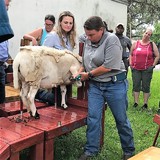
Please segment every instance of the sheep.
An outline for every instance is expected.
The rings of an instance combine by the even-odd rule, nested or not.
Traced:
[[[13,78],[14,88],[16,89],[20,89],[20,95],[23,103],[26,107],[31,116],[38,119],[39,115],[36,109],[34,101],[35,96],[39,88],[44,88],[49,89],[54,87],[58,85],[60,85],[62,97],[61,106],[65,108],[67,108],[66,102],[65,101],[66,89],[66,85],[73,83],[71,80],[72,75],[77,74],[82,62],[82,57],[67,50],[59,50],[52,48],[44,46],[27,46],[23,47],[20,47],[20,51],[16,56],[13,62]],[[82,86],[81,81],[74,81],[78,87]]]

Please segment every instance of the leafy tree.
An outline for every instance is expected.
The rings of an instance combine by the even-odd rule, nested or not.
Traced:
[[[131,38],[137,39],[138,38],[142,36],[142,31],[143,33],[145,27],[149,25],[154,26],[154,24],[158,23],[158,20],[160,20],[160,16],[159,12],[160,8],[160,0],[128,0],[128,20],[127,31],[127,35]]]
[[[158,24],[157,22],[154,26],[154,30],[152,35],[151,40],[157,43],[158,45],[160,42],[160,21]]]

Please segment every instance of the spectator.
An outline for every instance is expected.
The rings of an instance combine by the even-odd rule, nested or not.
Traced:
[[[49,14],[47,16],[46,14],[44,21],[45,21],[45,25],[44,23],[45,27],[43,28],[39,28],[29,33],[24,35],[23,37],[24,39],[28,39],[28,40],[32,41],[32,45],[37,45],[41,46],[43,44],[45,37],[46,39],[47,34],[51,32],[52,31],[55,24],[55,17],[53,15]]]
[[[6,67],[6,62],[8,59],[9,54],[8,51],[8,40],[1,42],[0,45],[0,103],[4,103],[5,101],[5,78],[6,72],[5,74],[5,69],[7,66]],[[13,32],[11,32],[10,31],[11,31],[12,31],[6,19],[6,21],[8,26],[5,27],[7,28],[4,28],[8,31],[9,31],[8,33],[7,31],[6,33],[8,34],[10,32],[10,33],[12,33],[7,36],[9,38],[10,36],[10,39],[12,34],[13,36]],[[6,10],[8,10],[9,2],[9,0],[5,0]],[[1,39],[7,39],[5,36]],[[0,3],[2,3],[2,2],[4,0],[0,1]],[[6,30],[3,30],[4,32],[5,33],[5,31]],[[0,4],[1,7],[2,4],[1,4]],[[1,9],[0,11],[1,13]]]
[[[131,48],[130,57],[130,64],[132,72],[133,89],[134,103],[133,107],[137,107],[138,106],[139,98],[140,91],[142,90],[143,94],[144,104],[142,107],[144,109],[148,108],[148,101],[150,94],[150,85],[152,77],[153,71],[153,70],[159,59],[159,54],[158,49],[154,42],[152,42],[153,46],[153,50],[152,51],[152,46],[150,42],[150,38],[152,34],[152,30],[149,28],[147,28],[143,35],[142,40],[137,40],[139,41],[134,42]],[[154,57],[153,55],[154,53]]]
[[[115,34],[107,32],[105,28],[104,24],[101,18],[94,15],[85,21],[84,26],[85,34],[87,38],[80,37],[80,42],[84,42],[83,62],[82,66],[79,71],[82,81],[88,80],[89,85],[88,94],[88,108],[87,125],[87,129],[86,133],[87,141],[84,150],[84,152],[78,160],[85,160],[89,158],[97,155],[100,150],[100,139],[102,132],[101,126],[102,118],[102,113],[105,102],[106,101],[115,119],[116,124],[120,138],[121,144],[123,151],[123,160],[126,160],[133,155],[134,151],[135,151],[133,139],[133,135],[130,123],[127,117],[126,110],[128,104],[127,99],[127,84],[126,75],[123,62],[122,61],[122,48],[120,42]],[[78,75],[74,75],[75,77]]]
[[[127,48],[130,52],[131,44],[132,46],[131,41],[127,36],[123,35],[124,29],[124,25],[121,23],[119,23],[116,27],[116,33],[115,33],[116,35],[119,39],[123,49],[122,57],[123,63],[124,61],[125,68],[128,74],[129,60],[129,52],[127,52]]]
[[[72,13],[68,11],[64,11],[59,15],[58,24],[58,25],[55,31],[48,34],[45,40],[43,45],[51,47],[62,50],[63,49],[67,49],[73,51],[73,50],[76,45],[76,30],[75,21],[74,17]]]
[[[0,43],[9,39],[13,37],[14,36],[13,32],[9,23],[8,15],[7,12],[10,0],[0,0]]]

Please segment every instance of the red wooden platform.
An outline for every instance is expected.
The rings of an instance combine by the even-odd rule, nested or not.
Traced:
[[[87,110],[86,108],[82,109],[81,109],[74,105],[70,105],[65,111],[63,108],[59,107],[52,106],[40,109],[38,109],[38,113],[40,114],[40,119],[36,120],[37,119],[32,119],[25,123],[26,126],[32,127],[36,129],[44,131],[44,160],[53,160],[54,158],[54,138],[74,130],[75,129],[83,126],[86,125]],[[27,113],[23,113],[24,119],[28,117],[29,114]],[[9,117],[7,118],[13,119],[13,116]]]
[[[21,113],[20,112],[20,101],[13,101],[15,102],[10,102],[2,104],[0,104],[0,117],[5,117],[17,114]],[[35,104],[37,108],[41,108],[49,106],[46,104],[48,103],[43,103],[35,101]],[[23,107],[23,112],[26,112],[27,111],[25,107]]]
[[[32,155],[32,157],[30,157],[30,160],[43,160],[44,152],[43,153],[44,137],[44,132],[35,128],[31,127],[21,123],[16,123],[12,121],[7,118],[3,117],[1,117],[0,120],[0,139],[4,147],[5,143],[9,145],[10,146],[10,150],[6,145],[7,149],[3,150],[1,150],[2,154],[2,155],[6,155],[6,158],[10,153],[9,158],[9,160],[19,160],[20,157],[19,156],[20,151],[21,151],[26,148],[33,146]],[[0,160],[4,160],[6,159],[2,159]]]
[[[7,160],[10,156],[10,147],[7,143],[0,139],[0,160]]]

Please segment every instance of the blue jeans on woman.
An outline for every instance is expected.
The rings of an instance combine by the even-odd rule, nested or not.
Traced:
[[[127,80],[122,80],[124,81],[110,82],[104,82],[106,83],[101,82],[89,81],[88,98],[88,108],[87,127],[87,131],[86,135],[87,137],[87,141],[85,147],[85,154],[90,155],[95,155],[99,152],[100,148],[100,140],[102,132],[101,123],[102,117],[102,113],[105,101],[106,101],[111,110],[112,113],[115,119],[116,124],[118,131],[122,148],[125,155],[132,155],[135,151],[133,138],[133,134],[130,123],[127,117],[126,111],[128,104],[127,96],[128,84]]]
[[[0,103],[4,103],[5,101],[5,74],[6,76],[5,72],[5,68],[2,64],[0,67]]]

